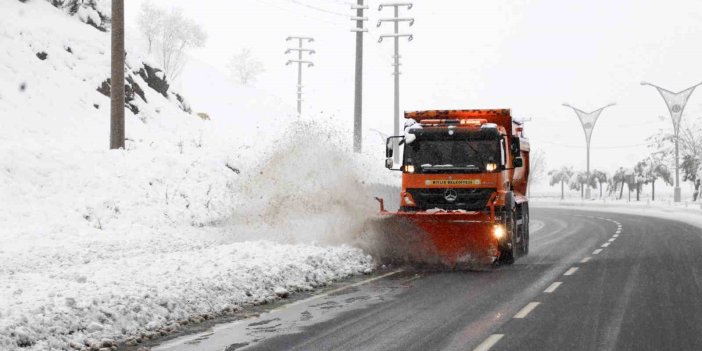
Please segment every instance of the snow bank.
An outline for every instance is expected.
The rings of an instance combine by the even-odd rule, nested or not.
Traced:
[[[532,207],[553,208],[575,208],[579,210],[607,212],[645,216],[658,218],[675,220],[702,228],[702,203],[692,203],[684,202],[680,203],[666,202],[653,202],[645,201],[641,202],[611,201],[588,201],[576,200],[554,201],[537,200],[531,202]]]
[[[9,264],[0,271],[2,286],[0,290],[0,348],[10,350],[25,346],[32,350],[65,348],[68,343],[88,346],[109,338],[112,343],[143,335],[151,335],[203,317],[208,318],[234,311],[244,304],[275,300],[282,290],[291,292],[312,289],[330,281],[372,269],[371,259],[360,252],[346,248],[325,248],[307,245],[285,245],[268,242],[247,242],[226,244],[200,239],[152,237],[150,241],[103,240],[35,247],[23,252],[1,254]]]
[[[109,73],[109,36],[65,14],[43,1],[0,1],[2,50],[0,56],[0,243],[0,350],[80,349],[156,335],[190,322],[230,312],[246,304],[268,301],[298,290],[307,290],[347,276],[372,271],[373,259],[353,246],[366,218],[375,212],[370,184],[398,182],[396,176],[382,169],[382,144],[360,156],[349,152],[349,131],[330,127],[335,121],[292,120],[279,114],[279,123],[245,128],[236,123],[203,120],[182,111],[171,97],[164,97],[139,80],[148,102],[137,100],[139,115],[127,111],[127,150],[108,151],[109,100],[95,90]],[[232,106],[231,116],[256,120],[255,109],[242,113]],[[256,99],[255,92],[246,99]]]

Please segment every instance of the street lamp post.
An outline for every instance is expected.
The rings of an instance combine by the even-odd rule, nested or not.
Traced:
[[[610,104],[603,107],[594,111],[587,113],[568,104],[564,104],[562,105],[570,108],[574,110],[581,123],[583,129],[585,134],[587,154],[587,169],[586,173],[587,175],[586,190],[585,195],[586,199],[591,199],[591,190],[589,184],[590,179],[591,175],[590,168],[590,154],[591,137],[596,123],[602,111],[606,108],[614,105],[615,104]]]
[[[642,82],[641,85],[647,85],[656,88],[665,102],[669,110],[674,127],[675,147],[675,177],[674,202],[681,202],[681,192],[679,174],[679,138],[680,124],[684,109],[690,96],[697,86],[702,85],[702,83],[699,83],[682,91],[675,93],[650,83],[646,82]]]

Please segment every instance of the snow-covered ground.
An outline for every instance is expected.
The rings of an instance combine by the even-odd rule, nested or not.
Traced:
[[[55,8],[46,1],[0,1],[0,184],[0,350],[45,350],[107,345],[172,329],[189,321],[231,312],[245,305],[278,298],[291,292],[311,289],[350,275],[367,273],[375,267],[372,258],[353,246],[367,218],[377,209],[369,184],[398,181],[382,168],[383,145],[373,143],[365,155],[352,155],[346,142],[348,130],[334,127],[338,121],[324,116],[298,120],[288,106],[260,91],[231,88],[216,101],[192,101],[195,112],[211,112],[211,122],[182,111],[169,91],[169,99],[153,90],[138,76],[134,76],[149,101],[134,100],[140,111],[137,116],[126,110],[127,150],[108,151],[109,99],[95,90],[109,75],[109,36]],[[148,60],[137,49],[128,48],[129,68],[135,70]],[[191,73],[205,82],[213,72]]]
[[[532,198],[529,203],[533,207],[574,208],[581,210],[597,211],[639,215],[681,221],[698,227],[702,229],[702,202],[687,202],[675,203],[671,201],[662,201],[654,202],[648,201],[630,202],[623,200],[593,200],[585,201],[577,199],[571,199],[559,200]]]

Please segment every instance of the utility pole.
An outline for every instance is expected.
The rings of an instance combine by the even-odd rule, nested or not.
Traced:
[[[562,104],[574,110],[581,123],[586,138],[587,160],[587,169],[586,173],[587,177],[585,197],[590,200],[591,196],[590,180],[591,176],[590,167],[590,155],[591,137],[596,123],[602,111],[606,108],[615,105],[613,103],[591,112],[587,113],[568,104]]]
[[[394,30],[393,34],[380,35],[378,43],[382,43],[385,38],[394,38],[394,74],[394,84],[395,88],[394,99],[394,124],[393,135],[399,135],[400,107],[400,94],[399,79],[400,73],[399,69],[401,56],[399,54],[399,38],[406,37],[409,41],[413,41],[413,34],[399,33],[399,26],[400,22],[408,22],[411,27],[414,23],[414,18],[404,17],[400,17],[399,12],[399,7],[405,7],[409,10],[413,8],[413,4],[408,2],[398,2],[394,3],[384,3],[379,6],[379,11],[382,11],[386,7],[392,7],[394,10],[394,17],[380,19],[377,26],[379,27],[385,22],[392,22],[394,25]],[[395,163],[399,163],[399,152],[394,152],[394,159]],[[398,142],[395,141],[394,149],[398,150]]]
[[[702,85],[702,83],[699,83],[682,91],[675,93],[650,83],[646,82],[642,82],[641,85],[647,85],[656,88],[665,102],[669,110],[674,127],[675,145],[675,177],[674,202],[681,202],[681,193],[679,171],[679,136],[681,119],[686,105],[690,96],[697,86]]]
[[[112,0],[112,21],[111,44],[111,99],[110,144],[110,149],[125,149],[125,130],[124,109],[125,93],[124,74],[125,62],[124,39],[124,0]]]
[[[303,60],[303,54],[307,53],[307,54],[311,55],[317,53],[312,49],[304,48],[304,44],[305,42],[309,43],[314,42],[314,39],[310,37],[297,37],[293,36],[286,38],[286,41],[297,40],[298,42],[298,48],[288,48],[285,53],[286,55],[294,52],[298,53],[297,59],[289,60],[286,63],[287,66],[293,63],[298,63],[298,72],[297,95],[297,109],[298,117],[300,117],[302,112],[302,65],[305,64],[309,67],[314,67],[314,62],[307,60]]]
[[[364,28],[364,22],[368,20],[364,15],[364,10],[370,8],[364,4],[364,0],[357,0],[357,5],[351,5],[351,9],[356,10],[355,16],[350,19],[356,22],[356,27],[350,30],[356,33],[356,49],[355,72],[354,116],[354,127],[353,146],[356,153],[362,152],[362,108],[363,62],[363,36],[364,32],[368,32],[368,28]]]

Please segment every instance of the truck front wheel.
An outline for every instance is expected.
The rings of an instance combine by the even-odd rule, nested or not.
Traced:
[[[500,246],[500,252],[499,263],[510,265],[513,264],[519,252],[516,239],[519,234],[517,230],[515,211],[515,206],[511,191],[505,195],[505,207],[503,215],[503,219],[506,231],[507,237],[504,242]]]

